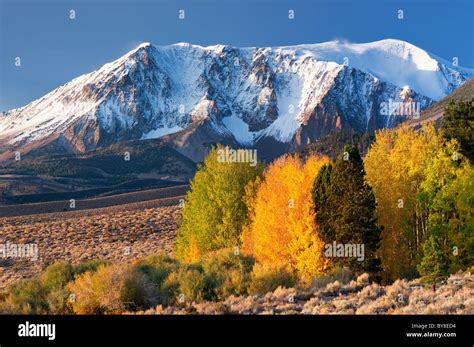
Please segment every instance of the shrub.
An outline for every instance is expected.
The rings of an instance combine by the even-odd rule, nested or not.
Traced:
[[[343,284],[347,284],[354,278],[353,273],[350,269],[346,268],[336,267],[332,269],[326,274],[313,278],[312,283],[312,288],[321,288],[326,287],[326,285],[337,281]]]
[[[199,302],[205,300],[223,300],[232,295],[239,295],[246,294],[250,281],[250,274],[254,263],[252,258],[236,254],[230,248],[212,252],[206,255],[201,262],[192,264],[181,265],[169,257],[166,262],[165,258],[155,258],[145,261],[149,264],[151,262],[157,266],[154,271],[158,271],[160,282],[159,288],[160,302],[165,304],[182,303],[181,298],[185,302]],[[142,262],[139,266],[143,271],[146,262]],[[153,272],[150,272],[146,267],[148,275],[153,276]]]
[[[136,269],[140,272],[144,274],[155,287],[154,289],[156,302],[160,304],[171,304],[174,300],[179,287],[179,283],[175,283],[171,280],[167,282],[167,279],[171,273],[177,272],[180,267],[180,263],[176,260],[164,254],[158,254],[149,256],[139,261],[136,265]]]
[[[253,269],[251,276],[251,280],[250,285],[248,290],[250,294],[264,294],[273,291],[280,286],[289,288],[295,286],[297,280],[295,275],[285,266],[277,266],[256,264]]]
[[[72,266],[66,262],[58,262],[51,265],[42,272],[37,278],[21,281],[9,287],[5,295],[3,309],[12,313],[38,314],[43,313],[54,313],[58,314],[71,313],[71,307],[69,301],[70,292],[65,286],[74,279],[74,271]]]
[[[53,314],[69,314],[73,313],[73,309],[71,303],[71,291],[67,288],[58,288],[49,292],[46,296],[46,300],[48,308],[48,313]]]
[[[60,289],[66,286],[68,282],[72,281],[74,278],[74,272],[73,268],[70,263],[66,262],[58,262],[51,265],[42,273],[41,277],[41,281],[43,285],[48,291],[56,289]]]
[[[203,269],[212,284],[215,288],[215,295],[218,300],[223,300],[232,295],[241,295],[246,294],[250,281],[250,276],[254,262],[253,258],[246,256],[244,256],[232,249],[226,249],[211,253],[203,259]]]
[[[199,264],[190,264],[182,267],[177,271],[170,274],[163,285],[163,291],[168,294],[171,301],[173,297],[175,302],[179,303],[198,302],[205,300],[215,300],[214,288],[215,288],[213,281],[205,274],[201,265]]]
[[[27,280],[22,280],[14,284],[8,288],[7,294],[4,306],[5,306],[4,311],[20,314],[42,314],[47,313],[48,309],[46,298],[47,293],[43,287],[39,279],[29,279]]]
[[[216,300],[217,296],[216,294],[217,284],[216,278],[209,274],[206,274],[201,264],[190,264],[182,267],[178,272],[174,273],[179,284],[179,295],[183,294],[186,302],[193,301],[199,302],[205,300]]]
[[[160,300],[163,304],[167,305],[171,305],[176,303],[180,294],[180,284],[178,279],[177,272],[172,272],[164,281],[159,290],[160,296]]]
[[[106,265],[99,266],[96,272],[87,272],[77,277],[75,281],[69,284],[69,288],[75,296],[75,300],[72,304],[74,312],[84,314],[102,314],[119,313],[130,309],[145,308],[154,304],[153,297],[153,288],[151,284],[144,274],[137,271],[130,266],[124,266],[120,264],[106,266]]]
[[[91,260],[75,265],[73,268],[73,272],[74,276],[77,276],[86,272],[95,272],[98,268],[99,266],[104,265],[109,265],[110,263],[108,260],[104,259],[93,259],[95,260]]]
[[[136,264],[136,268],[141,272],[145,274],[150,280],[153,283],[159,288],[163,283],[170,273],[176,271],[180,265],[178,261],[170,257],[165,254],[158,254],[149,256],[141,260]]]
[[[190,268],[181,270],[177,273],[179,284],[180,294],[183,294],[186,301],[192,301],[213,300],[213,290],[211,282],[207,279],[205,274],[197,268]]]
[[[51,265],[41,274],[40,278],[42,286],[45,292],[45,298],[49,313],[62,314],[71,313],[72,309],[70,301],[70,296],[71,292],[66,287],[68,283],[74,279],[74,268],[69,262],[58,262]]]

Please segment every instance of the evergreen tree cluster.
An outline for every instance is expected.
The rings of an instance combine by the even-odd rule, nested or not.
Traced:
[[[463,102],[462,99],[457,103],[453,100],[448,104],[444,111],[444,115],[442,125],[444,135],[447,140],[456,139],[460,145],[462,154],[465,155],[473,164],[474,158],[474,96],[471,101]]]
[[[346,145],[338,157],[334,166],[329,164],[321,168],[313,186],[313,197],[316,208],[316,223],[324,241],[328,244],[335,242],[339,244],[355,244],[364,245],[364,260],[360,261],[354,257],[346,258],[334,258],[332,262],[342,265],[347,265],[352,269],[358,272],[368,272],[375,273],[380,270],[380,260],[375,256],[380,243],[380,236],[382,228],[377,225],[375,214],[376,207],[374,194],[371,188],[365,181],[365,174],[363,162],[357,149],[351,145]]]

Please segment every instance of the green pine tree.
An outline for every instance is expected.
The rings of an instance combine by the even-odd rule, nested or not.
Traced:
[[[327,201],[329,193],[330,188],[331,176],[333,165],[331,164],[325,164],[319,171],[314,183],[312,191],[312,196],[315,203],[316,213],[316,224],[318,227],[319,232],[322,238],[326,243],[331,242],[334,238],[328,225],[329,221],[329,217],[331,212],[327,205]]]
[[[364,246],[364,261],[353,258],[339,258],[333,259],[337,263],[348,266],[356,272],[367,271],[373,273],[380,272],[380,260],[375,256],[380,243],[382,228],[378,227],[376,223],[375,210],[376,206],[375,199],[372,189],[365,181],[365,174],[363,162],[357,149],[351,145],[346,145],[337,159],[333,168],[321,173],[321,185],[316,184],[315,193],[322,190],[323,207],[322,220],[326,244],[335,241],[339,244],[360,244]],[[328,179],[330,175],[330,185]]]
[[[444,116],[442,125],[444,137],[449,140],[453,138],[459,142],[461,146],[461,152],[469,159],[471,163],[474,163],[474,97],[471,101],[463,102],[462,99],[456,104],[453,99],[446,107],[444,111]]]
[[[434,235],[432,235],[423,243],[422,250],[423,257],[421,263],[417,267],[418,272],[424,277],[424,279],[430,282],[434,282],[436,278],[445,275],[447,272],[447,261],[445,253],[443,251],[439,241]]]

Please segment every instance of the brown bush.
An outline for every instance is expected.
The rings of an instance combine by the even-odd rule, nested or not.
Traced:
[[[153,286],[148,280],[144,274],[136,271],[131,266],[124,266],[120,264],[105,266],[103,265],[98,268],[96,272],[87,272],[78,277],[75,281],[68,285],[73,295],[72,300],[72,305],[75,312],[81,314],[108,314],[119,313],[127,310],[141,308],[146,308],[154,304],[153,299]]]

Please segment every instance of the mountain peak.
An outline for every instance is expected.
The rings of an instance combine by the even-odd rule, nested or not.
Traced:
[[[239,144],[254,144],[269,138],[282,143],[308,143],[330,131],[336,124],[359,131],[373,131],[382,127],[394,126],[399,119],[382,116],[379,105],[387,100],[420,102],[422,108],[452,91],[473,75],[459,68],[447,65],[421,49],[401,40],[389,39],[370,43],[354,43],[339,41],[296,46],[240,48],[217,45],[205,47],[183,43],[166,46],[155,46],[145,41],[118,59],[90,73],[78,77],[39,99],[19,109],[9,111],[0,116],[0,145],[17,148],[54,141],[60,133],[76,151],[81,152],[122,141],[160,137],[189,128],[193,124],[204,124],[203,132],[193,135],[211,142],[220,141],[224,137],[233,138]],[[333,118],[340,120],[333,124]]]
[[[150,42],[143,42],[136,47],[130,51],[126,53],[120,58],[115,61],[120,61],[121,59],[133,56],[140,52],[147,51],[151,48],[154,47]]]
[[[187,42],[178,42],[170,46],[183,47],[185,47],[196,46],[192,44]]]
[[[136,49],[144,48],[148,47],[152,45],[150,42],[145,42],[141,43],[140,45],[138,45]]]

